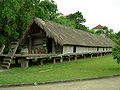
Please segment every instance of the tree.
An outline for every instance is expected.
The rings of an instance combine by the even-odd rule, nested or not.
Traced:
[[[70,20],[63,16],[61,16],[56,18],[53,20],[53,21],[60,24],[71,27],[75,28],[75,22]]]
[[[38,6],[36,8],[36,12],[35,16],[46,20],[50,20],[53,21],[54,19],[54,18],[58,17],[59,13],[58,12],[57,6],[53,0],[49,1],[50,0],[43,0],[45,1],[40,1],[42,2],[38,3]]]
[[[116,32],[116,39],[117,37],[120,41],[120,30],[117,34]]]
[[[120,31],[117,33],[116,33],[114,38],[113,39],[119,46],[120,44]]]
[[[114,34],[115,36],[115,37],[111,39],[119,45],[114,46],[112,52],[113,58],[118,61],[117,62],[119,65],[120,61],[120,30],[118,33]]]
[[[70,14],[66,17],[69,19],[75,21],[76,24],[80,24],[86,22],[86,21],[83,17],[82,13],[78,11],[77,12],[73,14]]]
[[[0,34],[1,32],[0,37],[0,45],[2,44],[6,44],[6,48],[7,47],[6,49],[7,51],[10,44],[11,41],[17,41],[20,36],[22,33],[26,28],[29,22],[32,18],[34,15],[34,9],[33,5],[32,0],[2,0],[4,1],[0,2],[1,6],[0,7],[0,30],[1,30]]]
[[[113,47],[112,54],[114,59],[117,60],[118,65],[120,62],[120,45],[117,45]]]
[[[100,29],[95,32],[95,33],[99,35],[104,34],[104,33],[103,29]]]
[[[87,30],[89,29],[84,25],[81,24],[85,22],[86,22],[85,18],[83,18],[83,16],[81,12],[77,11],[77,12],[73,14],[68,14],[70,15],[66,16],[69,20],[74,21],[76,25],[75,26],[76,29]]]

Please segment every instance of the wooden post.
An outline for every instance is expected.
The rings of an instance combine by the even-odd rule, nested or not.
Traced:
[[[57,59],[53,58],[53,64],[56,64],[56,60]]]
[[[29,37],[29,49],[28,50],[30,55],[32,52],[32,39],[33,38]]]
[[[84,59],[86,59],[86,57],[87,56],[83,55]]]
[[[90,57],[91,59],[92,57],[92,53]]]
[[[63,57],[61,55],[60,62],[61,64],[63,61]]]
[[[21,61],[21,67],[24,68],[28,68],[29,66],[29,60],[28,60],[24,58],[22,58]]]
[[[69,58],[68,57],[70,63],[70,56],[68,56]]]
[[[107,51],[106,54],[107,55],[108,55]]]
[[[43,65],[43,59],[41,59],[40,64],[41,65]]]
[[[52,39],[52,53],[55,54],[55,43]]]
[[[77,55],[75,55],[74,59],[75,57],[75,61],[77,61]]]

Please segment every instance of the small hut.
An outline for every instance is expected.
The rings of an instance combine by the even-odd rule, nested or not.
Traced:
[[[113,41],[108,38],[103,37],[98,35],[92,34],[91,33],[80,30],[74,29],[70,27],[67,27],[63,25],[55,23],[49,21],[45,21],[39,18],[34,18],[29,26],[25,31],[20,41],[20,45],[24,45],[27,46],[28,52],[28,54],[59,54],[74,53],[91,52],[110,52],[112,51],[112,47],[116,44]]]

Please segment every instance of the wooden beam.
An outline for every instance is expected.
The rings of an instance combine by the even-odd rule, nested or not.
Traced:
[[[29,46],[28,51],[28,53],[31,54],[32,52],[32,39],[33,38],[29,37],[29,43],[28,48]]]

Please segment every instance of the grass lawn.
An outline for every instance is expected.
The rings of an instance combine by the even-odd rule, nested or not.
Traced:
[[[99,76],[109,75],[116,74],[120,74],[120,65],[116,63],[116,61],[112,59],[112,56],[105,56],[103,57],[99,57],[88,59],[75,61],[67,62],[56,64],[52,64],[40,66],[35,66],[27,68],[13,68],[7,71],[1,72],[0,73],[0,84],[8,84],[19,83],[38,82],[49,81],[64,80],[80,78],[94,77]]]

